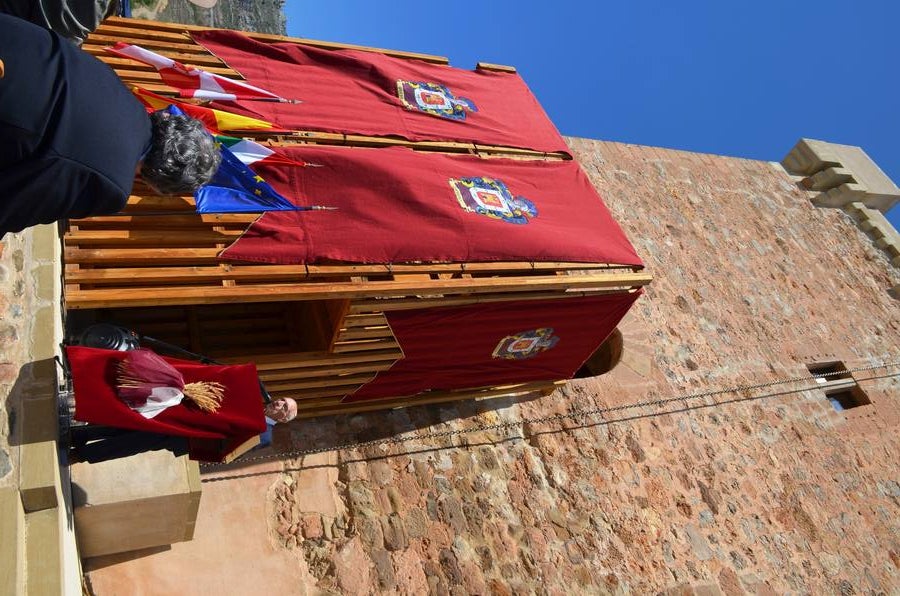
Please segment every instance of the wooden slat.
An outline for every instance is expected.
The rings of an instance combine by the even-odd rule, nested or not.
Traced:
[[[356,340],[344,342],[336,342],[331,350],[335,353],[355,352],[399,348],[397,342],[392,338],[386,338],[367,340]]]
[[[377,339],[381,338],[392,337],[391,329],[385,326],[383,327],[377,327],[359,328],[348,330],[342,330],[339,334],[338,342],[343,342],[352,340],[367,339]]]
[[[299,368],[306,369],[312,369],[321,367],[342,366],[359,363],[378,362],[392,362],[403,356],[399,349],[376,351],[359,354],[335,354],[327,352],[304,352],[257,355],[252,358],[258,371],[274,371]],[[232,364],[245,363],[248,359],[234,358],[221,358],[223,362]]]
[[[192,266],[217,263],[217,256],[221,249],[214,248],[120,248],[86,249],[70,247],[66,247],[64,254],[66,261],[83,264],[106,264],[115,263],[119,265],[140,264],[152,261],[161,265],[183,264]]]
[[[347,315],[344,319],[344,328],[349,329],[359,327],[386,325],[387,321],[383,314],[377,313],[379,314],[367,314]]]
[[[124,78],[131,75],[127,73],[135,72],[156,74],[156,81],[160,80],[158,73],[154,67],[126,58],[119,58],[106,52],[98,56],[103,62],[114,68],[119,76]],[[203,69],[207,72],[218,74],[232,78],[243,78],[236,71],[226,66],[203,65]]]
[[[194,43],[183,25],[173,29],[165,29],[153,27],[137,28],[130,26],[122,26],[117,22],[111,19],[107,19],[96,29],[95,34],[90,35],[87,41],[94,42],[94,35],[101,37],[113,37],[129,43],[128,39],[136,38],[142,41],[146,40],[176,42],[187,42]]]
[[[212,71],[212,67],[228,71],[230,77],[237,78],[242,78],[240,74],[225,65],[219,58],[207,53],[189,53],[168,50],[156,52],[167,57],[187,65],[201,68]],[[111,46],[108,44],[91,44],[89,40],[82,46],[83,50],[115,68],[118,64],[129,65],[134,68],[141,68],[141,63],[125,58],[119,58],[104,49]],[[146,65],[146,69],[152,69],[152,66]]]
[[[175,215],[158,215],[148,214],[144,215],[126,214],[121,214],[77,220],[79,230],[102,229],[114,229],[155,228],[169,230],[173,228],[196,227],[209,227],[215,225],[230,225],[241,230],[258,218],[258,214],[198,214],[187,212],[183,214]]]
[[[614,288],[586,291],[581,291],[570,289],[563,292],[551,290],[539,292],[526,292],[452,296],[444,296],[436,298],[391,298],[354,301],[351,306],[351,313],[363,313],[375,311],[393,311],[432,307],[459,306],[482,303],[510,301],[559,299],[566,298],[571,298],[610,293],[619,293],[625,290]]]
[[[160,53],[164,55],[170,51],[192,54],[209,54],[204,48],[194,43],[188,38],[183,36],[180,40],[172,39],[153,39],[138,35],[125,39],[116,35],[104,35],[100,29],[88,38],[88,43],[98,46],[112,46],[118,42],[124,41],[138,45],[145,49]]]
[[[271,391],[290,391],[308,389],[333,388],[339,386],[358,386],[371,380],[375,377],[374,373],[363,373],[365,374],[349,375],[340,377],[334,376],[327,378],[322,378],[306,379],[298,378],[282,381],[266,381],[266,388]]]
[[[378,361],[344,365],[331,365],[321,369],[317,368],[291,369],[261,372],[260,377],[264,383],[302,379],[333,377],[340,375],[349,375],[386,370],[392,366],[393,360],[386,362]]]
[[[324,283],[312,285],[294,284],[272,284],[218,288],[201,287],[156,288],[151,296],[144,288],[124,288],[104,290],[79,290],[71,292],[67,297],[70,309],[96,308],[228,303],[236,301],[259,302],[345,298],[364,298],[381,295],[388,296],[465,292],[477,293],[500,292],[516,293],[537,290],[564,290],[582,287],[632,287],[646,285],[652,278],[642,273],[621,273],[617,274],[596,274],[547,278],[541,277],[503,277],[475,280],[468,279],[434,280],[426,284],[407,284],[377,281],[365,283]]]
[[[77,245],[81,247],[96,246],[127,246],[131,244],[137,244],[154,246],[203,245],[212,245],[223,242],[229,244],[242,234],[242,230],[217,232],[212,230],[167,231],[149,230],[127,230],[123,231],[109,230],[79,230],[66,235],[64,240],[67,245]]]

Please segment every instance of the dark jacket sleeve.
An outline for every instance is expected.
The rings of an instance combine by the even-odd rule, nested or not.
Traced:
[[[103,176],[67,159],[49,157],[39,160],[29,160],[0,173],[0,238],[7,232],[17,232],[36,223],[51,223],[65,217],[77,218],[103,214],[111,214],[121,210],[127,200],[127,194]]]

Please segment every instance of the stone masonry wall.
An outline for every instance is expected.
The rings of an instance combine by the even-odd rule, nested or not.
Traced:
[[[265,519],[239,520],[248,537],[264,523],[273,553],[296,562],[282,570],[298,594],[728,594],[888,594],[900,591],[900,384],[896,367],[854,373],[873,404],[838,414],[811,380],[621,410],[573,420],[354,449],[283,461],[272,475],[255,477],[250,468],[204,487],[212,495],[237,494],[268,477]],[[854,368],[900,361],[900,309],[887,290],[898,283],[896,270],[842,211],[814,208],[778,164],[570,138],[574,153],[645,260],[655,280],[622,325],[626,349],[619,367],[603,377],[576,381],[552,395],[531,401],[493,400],[306,421],[279,430],[275,444],[284,451],[390,437],[403,433],[472,429],[481,425],[633,403],[803,376],[809,362],[839,360]],[[91,574],[96,593],[113,593],[121,568],[109,567]],[[214,572],[236,577],[250,570],[224,565]],[[153,565],[136,561],[128,574],[146,575]]]
[[[53,365],[45,361],[54,355],[60,339],[60,246],[55,224],[34,227],[17,234],[7,234],[0,241],[0,486],[15,486],[18,482],[17,465],[19,454],[21,410],[23,399],[46,396],[48,391],[53,391],[55,372]],[[38,360],[43,360],[43,366],[34,365]]]

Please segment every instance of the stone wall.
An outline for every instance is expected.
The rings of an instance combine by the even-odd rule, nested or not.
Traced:
[[[133,0],[133,17],[170,22],[192,24],[220,28],[286,35],[286,22],[283,10],[284,0],[219,0],[211,9],[203,8],[185,0],[142,0],[138,2]]]
[[[230,560],[232,545],[220,538],[223,525],[233,526],[236,540],[258,545],[249,558],[293,560],[268,582],[288,582],[298,594],[570,594],[574,593],[653,594],[896,593],[900,586],[900,419],[898,367],[853,373],[873,404],[837,413],[811,379],[621,410],[554,423],[524,423],[507,430],[479,431],[479,425],[522,421],[551,414],[605,408],[804,376],[810,362],[840,360],[854,369],[900,361],[900,307],[887,291],[900,281],[884,255],[840,210],[815,208],[778,164],[570,138],[572,149],[656,278],[621,327],[626,344],[621,365],[603,377],[576,381],[550,396],[530,401],[493,400],[298,422],[276,434],[277,449],[302,449],[436,431],[473,430],[465,434],[344,450],[208,475],[203,498],[229,504],[216,512],[202,503],[194,546],[94,571],[90,580],[99,595],[138,577],[148,586],[168,575],[190,577],[192,554],[208,552],[203,525],[215,526],[221,558]],[[197,584],[235,589],[254,574],[253,566],[224,565],[202,571]],[[264,519],[250,515],[261,499],[266,499]]]

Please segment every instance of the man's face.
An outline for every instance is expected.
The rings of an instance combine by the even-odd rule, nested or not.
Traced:
[[[280,423],[287,422],[296,417],[297,413],[297,406],[296,401],[291,398],[278,398],[270,403],[265,410],[266,415],[273,420]]]

